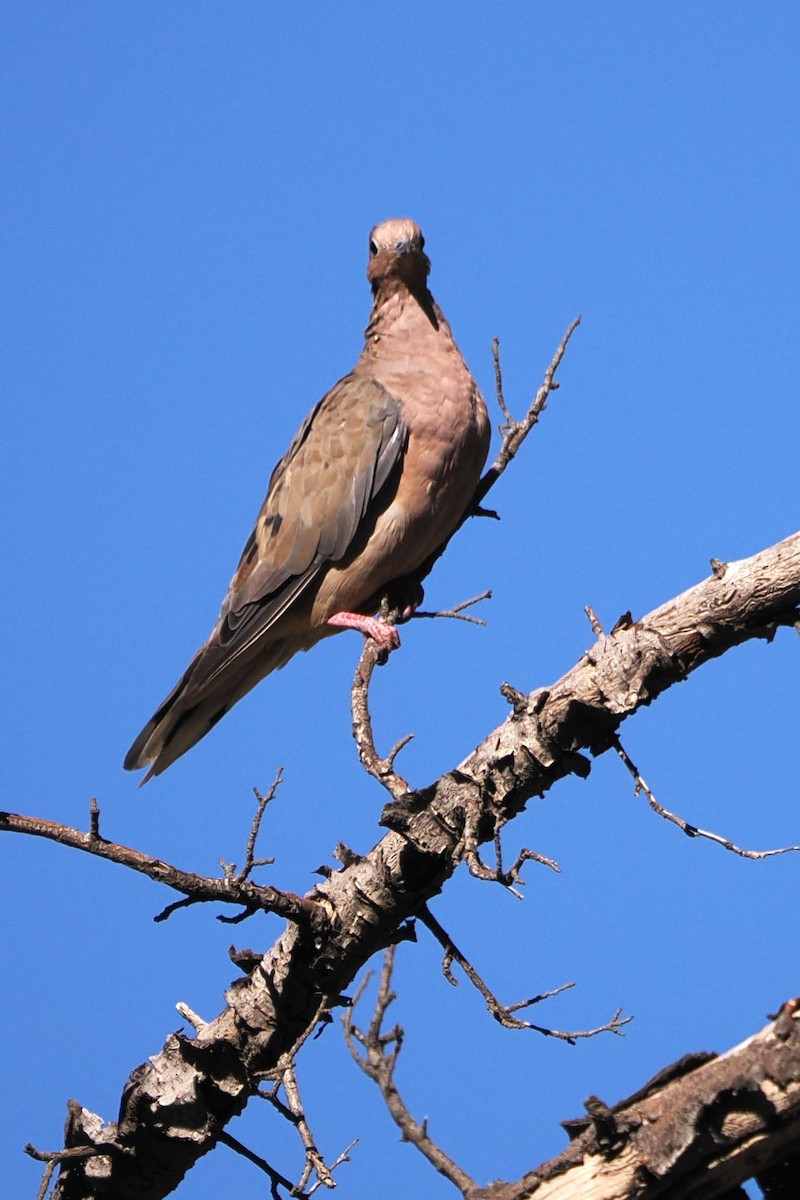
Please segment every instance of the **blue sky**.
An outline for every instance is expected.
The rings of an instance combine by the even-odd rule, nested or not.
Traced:
[[[416,622],[374,688],[375,728],[384,747],[413,730],[404,773],[420,786],[457,762],[506,715],[500,682],[531,691],[564,673],[592,640],[582,606],[591,604],[607,627],[627,608],[640,615],[707,575],[709,558],[743,558],[793,532],[797,523],[799,244],[797,235],[800,13],[794,3],[384,3],[53,3],[7,7],[2,18],[4,345],[4,621],[2,807],[81,825],[96,794],[105,835],[207,874],[242,855],[254,800],[282,763],[286,781],[266,823],[263,851],[277,856],[268,882],[302,892],[340,839],[361,852],[376,841],[383,796],[361,773],[349,735],[348,689],[360,647],[355,633],[333,639],[266,681],[197,748],[141,793],[120,764],[128,745],[208,633],[273,468],[308,409],[356,360],[370,304],[364,275],[369,227],[391,214],[419,220],[433,262],[432,287],[491,403],[491,337],[501,337],[508,403],[521,414],[570,319],[583,315],[544,421],[491,497],[503,518],[463,530],[428,582],[428,604],[440,608],[492,587],[486,630],[448,622]],[[566,781],[506,831],[507,855],[522,843],[559,860],[561,876],[530,868],[524,904],[459,872],[434,910],[506,1002],[575,979],[577,988],[535,1015],[556,1026],[595,1026],[620,1005],[637,1017],[625,1036],[568,1047],[498,1029],[467,984],[449,988],[427,935],[399,949],[397,1016],[408,1033],[397,1083],[447,1151],[481,1181],[519,1175],[566,1144],[557,1121],[577,1115],[590,1091],[614,1102],[685,1051],[733,1046],[797,989],[796,858],[747,863],[678,834],[634,799],[622,766],[605,756],[586,782]],[[271,918],[228,930],[198,907],[157,926],[150,919],[172,898],[150,883],[53,845],[7,836],[0,845],[4,955],[0,1081],[15,1103],[2,1122],[2,1155],[9,1196],[35,1196],[38,1174],[22,1145],[58,1146],[68,1096],[113,1119],[124,1078],[180,1024],[177,1000],[211,1018],[232,975],[227,944],[267,947],[280,929]],[[624,727],[624,742],[664,805],[749,847],[798,843],[797,638],[784,630],[773,645],[748,644],[708,667]],[[360,1136],[339,1193],[354,1198],[453,1194],[399,1137],[334,1027],[304,1051],[299,1068],[312,1127],[330,1159]],[[252,1167],[222,1148],[189,1174],[178,1195],[193,1200],[262,1187]],[[289,1174],[298,1169],[296,1145],[268,1112],[253,1108],[232,1131]]]

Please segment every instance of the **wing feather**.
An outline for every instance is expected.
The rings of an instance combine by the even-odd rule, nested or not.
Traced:
[[[376,504],[403,456],[408,439],[399,401],[377,381],[353,373],[339,381],[307,417],[286,454],[273,471],[267,495],[226,596],[214,634],[192,665],[186,696],[211,685],[260,640],[319,577],[327,565],[344,559],[372,505]]]

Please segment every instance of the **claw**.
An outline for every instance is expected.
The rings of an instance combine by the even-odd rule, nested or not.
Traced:
[[[327,624],[342,628],[356,629],[372,639],[380,646],[389,650],[393,650],[399,647],[400,643],[399,635],[395,627],[377,618],[349,612],[339,612],[329,618]]]

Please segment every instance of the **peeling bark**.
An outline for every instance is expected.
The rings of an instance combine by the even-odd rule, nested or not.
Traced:
[[[99,1156],[65,1161],[54,1195],[60,1200],[113,1196],[122,1200],[157,1200],[171,1193],[196,1160],[213,1148],[226,1123],[242,1110],[259,1083],[307,1035],[375,952],[395,940],[402,925],[443,886],[463,857],[467,827],[481,842],[566,774],[589,775],[590,755],[604,753],[621,722],[707,661],[754,637],[772,638],[778,627],[796,625],[800,600],[800,533],[749,559],[715,566],[711,577],[636,622],[626,615],[608,635],[601,636],[561,680],[526,697],[514,692],[514,711],[462,763],[429,786],[389,803],[381,821],[390,830],[365,858],[350,862],[309,893],[327,919],[290,925],[247,977],[232,984],[224,1011],[192,1037],[172,1033],[161,1050],[132,1073],[123,1093],[118,1121],[110,1125],[72,1104],[64,1145],[97,1147]],[[724,1059],[699,1069],[695,1092],[678,1080],[681,1118],[654,1097],[615,1118],[615,1128],[624,1130],[624,1143],[612,1157],[580,1140],[565,1153],[581,1156],[579,1190],[562,1190],[549,1166],[527,1177],[526,1187],[482,1192],[497,1199],[628,1196],[688,1197],[720,1195],[696,1182],[711,1166],[729,1188],[744,1154],[748,1168],[758,1164],[761,1146],[775,1139],[774,1125],[797,1141],[797,1124],[784,1103],[790,1092],[793,1115],[798,1066],[784,1067],[787,1048],[797,1054],[795,1009],[783,1043],[772,1026],[763,1052],[770,1068],[756,1086],[749,1075],[731,1076],[733,1083],[713,1085]]]
[[[605,1200],[635,1197],[639,1200],[711,1200],[729,1195],[741,1182],[775,1169],[787,1156],[796,1155],[800,1141],[800,999],[787,1002],[771,1024],[739,1046],[672,1079],[656,1079],[644,1093],[609,1109],[598,1101],[587,1102],[586,1130],[578,1135],[564,1153],[513,1184],[497,1184],[472,1195],[471,1200]],[[788,1189],[785,1196],[798,1194]]]

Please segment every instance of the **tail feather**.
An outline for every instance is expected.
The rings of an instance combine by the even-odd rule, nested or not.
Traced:
[[[199,651],[185,673],[136,738],[125,757],[123,766],[128,771],[150,766],[140,785],[162,772],[204,737],[232,707],[266,675],[283,666],[297,650],[305,647],[279,639],[270,645],[265,655],[263,646],[256,661],[238,662],[235,676],[224,674],[216,679],[210,688],[195,685],[193,678],[202,660],[205,647]]]

